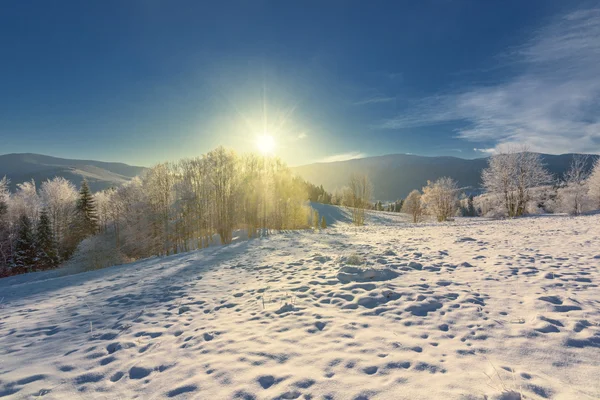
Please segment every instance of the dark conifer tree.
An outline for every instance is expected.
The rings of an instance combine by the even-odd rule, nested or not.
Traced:
[[[7,218],[8,216],[8,209],[7,205],[4,200],[0,197],[0,277],[9,275],[9,271],[10,263],[12,257],[11,252],[12,247],[10,239],[10,235]]]
[[[22,215],[19,220],[19,225],[18,236],[15,245],[15,251],[13,259],[13,268],[15,273],[22,273],[31,271],[35,266],[35,262],[36,254],[34,233],[33,232],[30,219],[26,215]]]
[[[82,181],[80,192],[80,196],[77,203],[77,227],[79,238],[81,240],[96,233],[98,228],[98,220],[96,208],[94,200],[86,180]]]
[[[468,206],[467,211],[469,216],[476,216],[476,211],[474,205],[474,200],[473,195],[470,195],[468,199]]]
[[[396,210],[396,212],[401,212],[404,202],[404,199],[400,199],[397,203]]]
[[[56,267],[58,264],[58,260],[56,244],[51,225],[50,219],[46,210],[44,209],[41,213],[36,232],[35,240],[36,254],[36,264],[39,269],[48,269]]]

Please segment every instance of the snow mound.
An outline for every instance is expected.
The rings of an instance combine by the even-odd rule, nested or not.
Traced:
[[[393,270],[386,268],[364,268],[349,266],[345,266],[339,269],[337,276],[338,280],[343,283],[356,282],[386,281],[396,278],[401,274]]]

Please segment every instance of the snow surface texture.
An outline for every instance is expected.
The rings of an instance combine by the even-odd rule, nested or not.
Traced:
[[[568,399],[600,398],[600,270],[600,216],[549,216],[506,221],[463,219],[447,224],[407,224],[403,215],[376,213],[366,227],[356,228],[341,222],[323,232],[292,232],[215,248],[64,277],[40,273],[0,280],[0,398],[87,399],[480,399],[545,398]],[[331,215],[344,215],[344,210],[329,210]]]

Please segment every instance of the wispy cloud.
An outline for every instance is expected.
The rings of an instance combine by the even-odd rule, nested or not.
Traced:
[[[494,148],[474,148],[473,150],[477,152],[488,153],[488,154],[492,154],[496,152],[496,149]]]
[[[600,13],[600,9],[578,10],[557,19],[549,25],[533,33],[531,39],[505,56],[510,62],[518,65],[522,72],[500,84],[476,87],[460,92],[450,93],[423,99],[417,102],[404,113],[381,123],[380,128],[393,129],[433,125],[455,121],[463,123],[463,127],[456,130],[456,137],[475,142],[485,142],[494,141],[498,144],[524,144],[536,151],[555,153],[566,152],[600,152]]]
[[[306,133],[303,132],[301,133],[297,136],[298,141],[299,140],[301,140],[307,138],[308,135]]]
[[[366,105],[373,104],[386,103],[391,102],[396,100],[396,98],[395,97],[383,96],[374,96],[367,98],[354,103],[354,105]]]
[[[363,158],[367,156],[365,153],[357,152],[350,152],[346,153],[338,154],[326,157],[320,160],[320,162],[328,163],[330,162],[334,162],[345,161],[354,159]]]

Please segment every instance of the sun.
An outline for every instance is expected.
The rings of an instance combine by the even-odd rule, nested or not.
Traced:
[[[272,135],[264,134],[264,135],[258,136],[256,140],[256,145],[259,151],[264,154],[270,154],[274,152],[275,148],[275,141]]]

